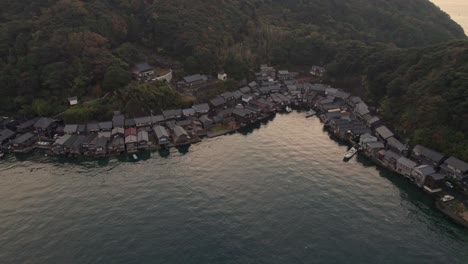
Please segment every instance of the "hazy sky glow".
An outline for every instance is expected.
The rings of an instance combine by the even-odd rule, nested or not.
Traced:
[[[451,16],[451,18],[463,27],[466,35],[468,31],[468,0],[430,0]]]

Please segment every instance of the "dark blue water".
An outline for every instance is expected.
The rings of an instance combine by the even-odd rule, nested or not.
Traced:
[[[380,170],[360,157],[344,164],[342,158],[347,148],[330,139],[317,119],[306,119],[301,114],[293,113],[288,115],[277,115],[274,120],[253,130],[209,140],[190,147],[187,152],[174,150],[165,158],[154,152],[148,159],[134,163],[111,160],[107,162],[67,162],[41,157],[17,162],[13,156],[0,164],[0,263],[468,263],[468,233],[447,219],[434,209],[429,197],[397,176]]]

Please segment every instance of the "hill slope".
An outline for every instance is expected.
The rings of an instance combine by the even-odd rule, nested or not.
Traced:
[[[468,81],[466,77],[468,44],[462,29],[428,0],[234,0],[228,1],[208,0],[40,0],[31,2],[7,0],[0,13],[0,114],[51,115],[66,109],[66,97],[77,95],[82,99],[98,97],[125,86],[131,81],[127,70],[133,63],[143,60],[153,61],[155,55],[174,58],[182,62],[186,73],[212,73],[223,67],[232,77],[245,78],[260,63],[270,63],[286,66],[309,66],[313,64],[325,64],[334,78],[364,78],[369,99],[382,108],[383,112],[395,127],[417,142],[422,142],[448,152],[462,153],[467,158],[467,94]],[[158,109],[161,105],[160,95],[178,96],[163,90],[144,99],[154,98],[154,102],[143,102]],[[132,96],[134,105],[140,104],[138,96]],[[128,92],[117,91],[116,95],[124,95]],[[434,136],[433,130],[442,131]],[[449,143],[455,140],[463,144]]]

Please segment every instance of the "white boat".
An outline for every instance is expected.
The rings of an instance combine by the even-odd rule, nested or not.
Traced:
[[[444,202],[448,202],[454,200],[454,197],[449,195],[445,195],[442,199],[441,197],[441,201]]]
[[[138,156],[135,154],[132,155],[132,156],[134,160],[138,160]]]
[[[348,150],[344,156],[344,159],[350,159],[356,154],[358,150],[355,148],[353,147],[349,150]]]
[[[292,108],[289,106],[286,107],[286,112],[288,113],[292,112]]]

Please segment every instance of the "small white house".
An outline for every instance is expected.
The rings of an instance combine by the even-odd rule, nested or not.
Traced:
[[[218,79],[222,81],[226,81],[227,79],[227,74],[223,71],[222,71],[218,73]]]
[[[70,106],[73,106],[78,104],[78,98],[75,96],[73,97],[68,98],[68,99]]]

